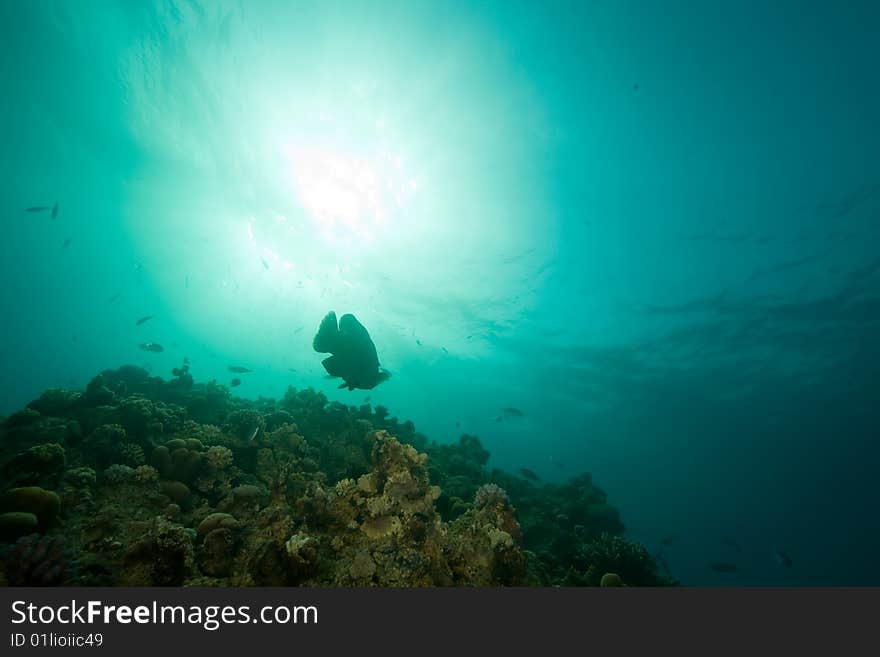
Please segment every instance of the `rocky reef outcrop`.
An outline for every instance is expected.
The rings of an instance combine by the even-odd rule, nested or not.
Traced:
[[[562,484],[542,484],[486,467],[489,456],[477,437],[465,435],[453,444],[431,442],[408,421],[401,422],[381,406],[346,406],[310,389],[289,389],[281,400],[237,398],[216,382],[196,383],[187,368],[166,381],[132,365],[100,373],[83,391],[52,389],[0,423],[0,582],[11,585],[264,586],[400,586],[669,585],[643,547],[624,539],[620,516],[586,474]]]

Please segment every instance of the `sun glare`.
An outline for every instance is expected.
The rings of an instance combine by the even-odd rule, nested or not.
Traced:
[[[287,151],[296,198],[324,237],[335,242],[344,241],[369,242],[398,215],[417,188],[416,180],[407,172],[401,155],[380,148],[370,149],[345,148],[332,144],[297,144],[289,147]]]

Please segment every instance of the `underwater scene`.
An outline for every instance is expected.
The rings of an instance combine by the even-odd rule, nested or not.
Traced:
[[[0,217],[0,584],[10,586],[637,586],[880,585],[880,129],[880,7],[877,3],[639,0],[525,1],[277,0],[1,0],[0,5]]]

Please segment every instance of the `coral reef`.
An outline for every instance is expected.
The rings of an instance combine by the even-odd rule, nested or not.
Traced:
[[[453,444],[431,442],[410,422],[391,417],[386,408],[332,403],[320,392],[290,388],[281,400],[236,398],[217,382],[197,383],[186,365],[176,369],[168,382],[132,365],[99,373],[83,391],[52,389],[0,422],[0,581],[15,585],[429,586],[573,585],[630,586],[671,584],[642,547],[623,538],[624,528],[617,512],[587,474],[560,484],[543,484],[498,470],[487,470],[489,454],[476,436],[464,435]]]

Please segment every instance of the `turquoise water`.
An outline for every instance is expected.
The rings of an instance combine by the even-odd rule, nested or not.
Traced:
[[[2,325],[0,413],[10,414],[51,386],[82,387],[99,370],[134,362],[165,378],[188,357],[195,380],[230,381],[229,364],[248,367],[237,395],[281,397],[288,385],[315,387],[334,399],[358,405],[367,395],[435,440],[455,441],[462,431],[480,436],[499,468],[528,468],[550,482],[589,470],[621,512],[630,536],[656,550],[664,536],[677,535],[662,551],[674,574],[689,584],[880,584],[876,430],[880,341],[880,144],[877,72],[880,14],[873,3],[731,2],[379,2],[32,2],[0,1],[3,239],[0,245]],[[328,310],[354,313],[368,328],[391,379],[370,391],[336,389],[310,345],[318,324]],[[708,566],[717,561],[736,562],[740,573],[718,573]],[[58,203],[57,217],[24,209]],[[792,557],[790,569],[773,559],[778,547]],[[146,341],[164,345],[161,354],[138,349]]]

